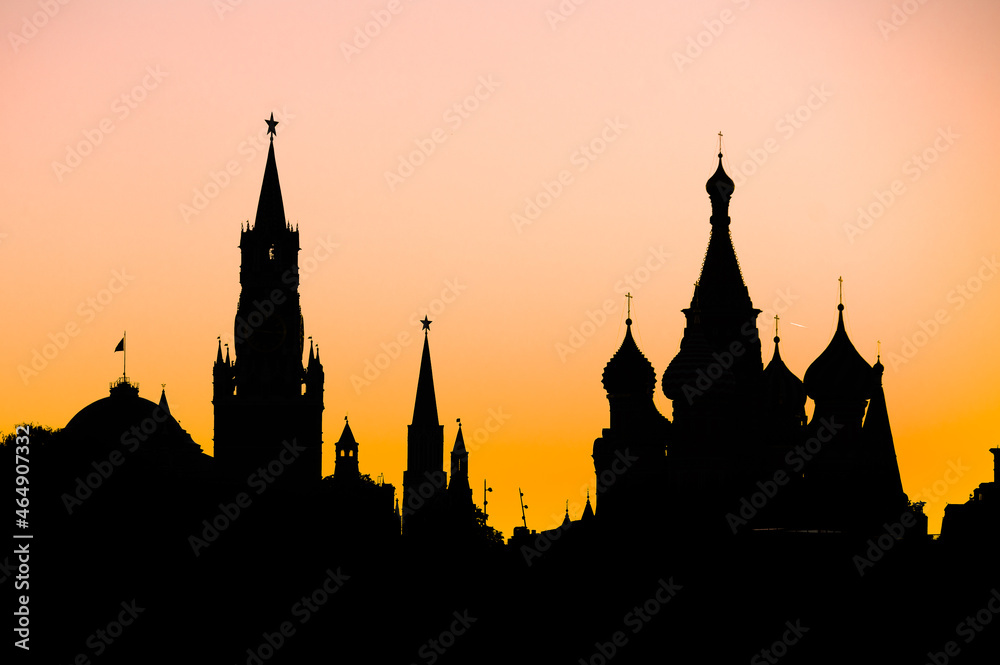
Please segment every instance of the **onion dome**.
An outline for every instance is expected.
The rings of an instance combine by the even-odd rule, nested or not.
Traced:
[[[803,382],[793,373],[787,367],[780,356],[779,347],[780,337],[776,335],[774,339],[774,352],[771,360],[763,372],[764,386],[767,403],[773,407],[803,412],[806,399],[806,392]]]
[[[683,399],[690,405],[695,398],[705,393],[720,394],[729,393],[734,389],[736,381],[730,369],[717,360],[699,325],[695,324],[686,328],[679,350],[664,372],[662,379],[662,390],[669,399],[676,401]]]
[[[828,346],[810,366],[804,375],[804,383],[808,396],[817,402],[829,400],[838,401],[867,400],[871,392],[873,368],[866,362],[853,345],[846,332],[843,315],[844,305],[839,303],[838,327]]]
[[[607,364],[604,370],[602,382],[606,391],[610,394],[619,395],[625,394],[640,395],[651,395],[656,385],[655,371],[652,365],[639,349],[631,332],[632,319],[627,317],[626,322],[627,329],[621,346]]]
[[[723,155],[721,151],[718,155],[719,162],[717,169],[706,183],[706,189],[714,204],[717,199],[727,205],[735,189],[734,181],[726,173],[722,164],[722,159]]]

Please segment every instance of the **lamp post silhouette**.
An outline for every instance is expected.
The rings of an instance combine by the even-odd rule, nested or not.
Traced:
[[[525,529],[527,531],[525,512],[524,511],[529,507],[523,503],[523,493],[519,486],[519,503],[521,504],[522,516],[522,522]]]

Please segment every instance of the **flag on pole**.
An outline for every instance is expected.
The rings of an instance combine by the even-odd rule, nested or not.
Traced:
[[[124,339],[124,336],[120,342],[119,342],[114,351],[115,352],[121,351],[124,352],[125,337]]]

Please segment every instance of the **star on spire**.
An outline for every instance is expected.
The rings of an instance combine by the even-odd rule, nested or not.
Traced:
[[[272,111],[270,119],[265,119],[266,124],[267,122],[268,128],[267,132],[271,139],[270,139],[273,143],[273,138],[276,134],[276,125],[279,124],[277,120],[275,122]]]
[[[423,326],[422,330],[427,331],[429,331],[429,326],[433,322],[427,319],[429,318],[425,315],[424,319],[419,322],[423,325]]]

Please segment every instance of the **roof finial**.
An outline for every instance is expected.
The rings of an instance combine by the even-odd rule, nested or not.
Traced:
[[[279,124],[278,121],[274,121],[273,112],[272,112],[269,119],[264,119],[268,126],[267,132],[270,137],[271,142],[273,143],[273,139],[276,134],[276,125]]]
[[[630,307],[632,296],[629,291],[625,296],[627,300],[627,312],[626,326],[630,326],[632,322],[630,314]]]
[[[775,331],[774,342],[777,343],[780,341],[779,332],[779,317],[777,314],[774,316],[775,324]]]
[[[424,319],[419,322],[423,325],[423,326],[422,330],[427,331],[429,331],[429,326],[433,322],[427,319],[429,318],[425,315]],[[425,335],[427,334],[425,331]]]
[[[723,134],[721,131],[718,133],[719,141],[719,152],[718,157],[722,159],[722,140]]]
[[[877,340],[877,362],[880,362],[880,347],[881,343],[880,340]]]
[[[842,311],[844,310],[843,297],[843,280],[842,276],[838,277],[839,287],[839,299],[838,310]]]

